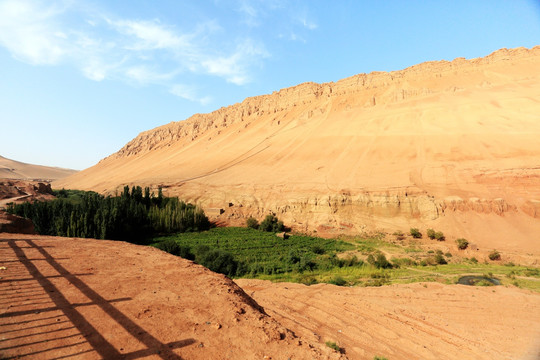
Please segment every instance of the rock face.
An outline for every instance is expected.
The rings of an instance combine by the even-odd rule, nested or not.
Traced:
[[[481,59],[426,62],[400,71],[362,74],[327,84],[307,83],[275,92],[269,95],[257,96],[207,114],[198,114],[184,121],[171,123],[142,133],[118,151],[91,168],[54,183],[54,187],[89,189],[111,194],[125,184],[162,186],[166,195],[176,195],[205,207],[226,209],[215,217],[230,223],[242,223],[246,216],[262,217],[272,211],[295,229],[311,231],[324,229],[352,233],[377,228],[401,228],[413,225],[439,226],[446,231],[455,231],[457,219],[464,214],[477,214],[467,218],[476,225],[497,222],[505,229],[501,236],[526,236],[540,230],[537,204],[540,199],[540,101],[540,45],[531,49],[501,49]],[[479,237],[491,229],[485,228],[470,234]]]

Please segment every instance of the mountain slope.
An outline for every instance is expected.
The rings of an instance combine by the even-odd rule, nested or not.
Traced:
[[[78,172],[75,170],[67,169],[55,167],[51,167],[39,165],[29,164],[13,160],[0,156],[0,178],[15,179],[29,179],[52,180],[63,178]]]
[[[540,45],[531,49],[503,49],[479,59],[427,62],[396,72],[361,74],[332,83],[320,84],[306,83],[268,95],[254,97],[208,114],[198,114],[185,121],[171,123],[142,133],[116,153],[103,160],[95,166],[56,183],[56,187],[67,187],[112,192],[125,184],[164,186],[167,195],[177,195],[205,206],[227,208],[221,220],[233,222],[251,214],[260,218],[271,210],[298,230],[316,230],[327,233],[356,232],[377,228],[392,229],[414,226],[436,226],[454,236],[470,236],[480,243],[520,250],[530,235],[540,233],[540,156]],[[540,244],[532,243],[533,248],[540,251]],[[495,227],[500,234],[490,234]]]

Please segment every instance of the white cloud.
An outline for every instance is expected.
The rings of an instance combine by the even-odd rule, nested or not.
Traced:
[[[305,18],[301,18],[300,20],[303,26],[308,29],[311,30],[317,29],[318,27],[318,25],[316,23]]]
[[[169,92],[172,94],[190,101],[197,102],[201,103],[202,105],[206,105],[211,102],[211,97],[203,97],[201,98],[196,95],[196,90],[193,88],[186,85],[180,84],[175,84],[170,88]]]
[[[174,78],[175,72],[164,73],[160,73],[152,70],[146,66],[142,65],[136,65],[138,66],[133,66],[126,69],[125,73],[128,78],[135,80],[141,83],[156,83],[165,82]]]
[[[44,7],[35,2],[20,0],[8,0],[0,3],[0,44],[9,50],[14,57],[22,61],[37,65],[56,64],[60,62],[69,50],[66,47],[66,36],[53,21],[58,11],[52,7]]]
[[[247,84],[250,80],[250,79],[246,69],[251,63],[254,58],[264,58],[269,56],[262,44],[255,45],[251,40],[246,40],[239,45],[234,53],[228,56],[223,56],[208,58],[201,63],[208,73],[223,77],[229,82],[239,85]]]
[[[184,85],[172,85],[181,80],[183,74],[218,77],[237,85],[242,85],[251,81],[253,68],[269,55],[263,44],[249,39],[234,41],[227,39],[228,45],[224,45],[223,37],[224,31],[215,19],[196,24],[187,32],[155,19],[137,20],[108,16],[69,0],[48,1],[42,0],[0,0],[0,45],[7,49],[15,59],[34,65],[67,65],[75,67],[87,78],[96,81],[115,79],[132,83],[161,85],[170,89],[170,93],[188,100],[206,104],[211,100],[207,97],[198,97],[193,89]],[[245,0],[241,11],[255,19],[260,12]]]
[[[167,49],[178,49],[191,46],[188,36],[180,36],[170,29],[162,25],[157,21],[141,21],[121,20],[119,21],[109,21],[121,32],[136,37],[138,41],[136,43],[131,49],[136,50]]]

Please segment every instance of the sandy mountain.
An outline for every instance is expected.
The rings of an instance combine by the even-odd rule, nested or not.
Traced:
[[[29,164],[13,160],[0,156],[0,178],[11,179],[40,180],[45,180],[49,181],[63,178],[78,172],[75,170],[67,169],[56,167],[51,167],[39,165]]]
[[[125,184],[163,186],[166,195],[176,195],[209,208],[221,208],[226,211],[217,218],[224,222],[243,222],[246,216],[262,217],[272,211],[295,229],[325,234],[354,233],[376,229],[388,230],[431,227],[444,231],[449,240],[465,237],[482,247],[503,249],[508,252],[532,251],[540,253],[540,142],[540,45],[530,49],[501,49],[484,58],[426,62],[400,71],[363,74],[326,84],[306,83],[266,95],[254,97],[207,114],[198,114],[184,121],[174,122],[142,133],[117,152],[92,167],[55,183],[55,187],[88,189],[111,194]]]

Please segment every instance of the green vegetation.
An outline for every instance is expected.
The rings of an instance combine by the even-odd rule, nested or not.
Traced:
[[[160,189],[155,197],[147,187],[143,192],[142,187],[134,187],[130,190],[127,185],[120,196],[112,197],[105,197],[94,192],[87,192],[68,190],[61,190],[57,192],[59,198],[51,201],[17,204],[12,204],[7,208],[8,212],[31,219],[38,233],[44,235],[123,240],[134,242],[140,242],[153,234],[205,230],[209,228],[210,224],[202,209],[174,198],[164,198]]]
[[[414,238],[422,238],[422,235],[420,231],[416,228],[411,228],[410,231],[410,235]]]
[[[276,233],[277,232],[283,232],[284,230],[284,226],[283,222],[279,220],[276,216],[272,215],[267,215],[265,219],[261,222],[259,226],[259,230]]]
[[[200,251],[202,246],[229,254],[238,262],[236,266],[236,273],[226,273],[235,276],[246,276],[269,275],[291,273],[301,273],[318,269],[326,270],[341,267],[360,266],[364,263],[355,257],[343,258],[337,258],[336,253],[354,249],[354,245],[346,242],[299,235],[292,235],[286,239],[280,238],[271,233],[255,230],[251,228],[215,228],[205,232],[178,234],[162,237],[158,237],[153,240],[155,246],[166,251],[170,247],[161,244],[175,241],[179,246],[188,248],[195,257],[195,261],[204,265]]]
[[[337,352],[342,352],[343,350],[342,348],[338,346],[335,342],[330,341],[326,341],[325,344],[330,348],[336,351]]]
[[[499,260],[500,260],[501,256],[499,252],[496,250],[492,250],[494,251],[490,252],[488,256],[490,260],[494,261]]]
[[[257,220],[254,218],[253,217],[249,217],[246,222],[246,225],[248,228],[257,229],[259,228],[259,224]]]
[[[456,243],[459,250],[463,250],[467,248],[469,244],[469,243],[466,239],[462,238],[460,238],[456,240]]]
[[[376,356],[374,356],[373,360],[388,360],[386,357]]]
[[[445,237],[443,233],[441,232],[436,232],[435,230],[431,229],[427,229],[426,233],[427,235],[430,239],[440,241],[444,241],[445,239]]]
[[[70,190],[60,190],[56,192],[58,199],[52,201],[11,205],[8,211],[32,219],[39,233],[49,235],[88,237],[127,240],[131,242],[148,243],[171,254],[192,260],[212,270],[233,277],[248,277],[280,281],[298,282],[309,285],[323,282],[343,286],[382,286],[387,284],[435,281],[454,285],[462,275],[475,275],[497,277],[503,286],[515,286],[540,292],[540,269],[512,263],[500,264],[492,262],[479,263],[475,257],[468,259],[438,250],[431,250],[421,243],[409,238],[405,243],[387,241],[387,234],[379,233],[336,239],[323,239],[317,237],[293,234],[285,238],[276,236],[273,232],[283,230],[285,225],[274,216],[269,214],[260,225],[256,219],[248,219],[246,228],[209,228],[210,224],[201,209],[173,198],[165,198],[160,190],[155,196],[147,189],[125,187],[119,197],[104,197],[96,193]],[[495,250],[487,256],[491,260],[500,260],[501,254]],[[395,232],[391,239],[405,240],[403,232]],[[441,238],[432,228],[427,231],[434,239]],[[456,242],[459,248],[469,241],[459,238]],[[411,236],[422,236],[417,229],[411,229]]]

